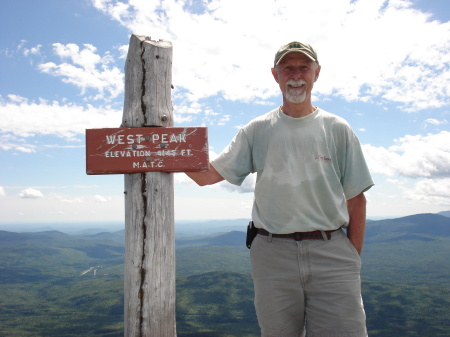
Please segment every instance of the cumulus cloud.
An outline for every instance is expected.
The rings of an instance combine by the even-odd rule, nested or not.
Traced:
[[[234,185],[226,181],[225,180],[213,185],[207,186],[207,188],[211,188],[216,190],[223,189],[233,192],[242,193],[250,193],[254,192],[255,185],[256,181],[256,174],[250,174],[243,182],[241,186]],[[183,174],[176,174],[175,177],[175,182],[178,184],[187,184],[196,185],[187,175]]]
[[[203,99],[212,98],[265,104],[280,93],[270,73],[274,52],[281,44],[297,39],[311,42],[319,52],[319,59],[323,68],[315,89],[317,99],[325,99],[329,96],[340,96],[347,100],[375,101],[380,104],[384,102],[396,102],[407,111],[448,106],[450,94],[449,84],[450,44],[449,24],[431,20],[430,15],[414,9],[410,0],[362,0],[356,1],[318,0],[306,5],[300,0],[251,0],[243,2],[238,0],[192,1],[167,0],[160,2],[141,0],[126,1],[110,0],[94,0],[93,5],[134,33],[173,41],[174,118],[177,123],[188,123],[201,116],[203,123],[221,125],[229,122],[230,116],[222,116],[209,107]],[[0,128],[4,134],[22,137],[50,134],[70,139],[92,127],[119,127],[122,112],[107,106],[81,105],[62,101],[30,100],[17,95],[0,96]],[[78,87],[83,95],[93,103],[100,99],[113,100],[124,90],[123,73],[116,65],[111,51],[100,53],[92,44],[53,43],[53,54],[59,59],[37,65],[41,72],[58,77],[64,82]],[[24,152],[35,152],[33,145],[11,138],[0,143],[2,149]],[[31,57],[43,53],[42,45],[29,47],[24,39],[14,52]],[[429,118],[424,125],[439,125],[447,122]],[[249,25],[248,13],[254,12],[255,8],[259,10]],[[121,46],[119,59],[124,57],[127,46]],[[302,20],[298,20],[297,14],[301,8]]]
[[[40,55],[40,51],[42,47],[43,46],[39,44],[35,46],[30,48],[24,48],[23,50],[23,54],[24,56],[35,55]]]
[[[106,197],[99,195],[95,195],[94,198],[96,202],[101,203],[106,203],[110,201],[111,199],[110,197]]]
[[[430,118],[426,120],[423,122],[427,125],[440,125],[447,124],[448,122],[448,121],[444,119],[445,120],[439,120],[434,118]]]
[[[250,193],[254,191],[256,180],[256,174],[249,174],[243,182],[241,186],[234,185],[224,180],[216,184],[208,186],[209,188],[216,189],[224,189],[232,192],[245,193]],[[187,184],[196,185],[187,175],[183,174],[175,174],[175,182],[179,184]],[[209,151],[209,159],[212,161],[219,155],[213,151]]]
[[[7,195],[5,193],[5,192],[4,188],[1,186],[0,187],[0,197]]]
[[[36,151],[36,145],[31,144],[27,143],[25,139],[12,134],[1,134],[0,132],[0,149],[4,150],[5,151],[11,150],[26,153],[32,153]]]
[[[38,190],[33,188],[28,188],[23,190],[19,193],[19,197],[25,199],[37,199],[44,198],[44,196],[41,191]]]
[[[425,179],[418,181],[412,189],[408,189],[403,193],[404,197],[408,199],[423,202],[432,205],[439,205],[448,206],[450,201],[450,178],[446,178],[437,180],[429,179]]]
[[[3,133],[2,137],[10,141],[0,145],[4,149],[13,149],[20,150],[24,152],[33,152],[35,148],[31,145],[22,144],[17,137],[28,137],[38,135],[53,135],[70,140],[78,134],[83,134],[87,128],[106,127],[118,127],[121,122],[122,111],[116,110],[109,107],[95,107],[91,105],[63,104],[57,101],[47,101],[42,99],[35,101],[16,95],[9,95],[5,97],[0,96],[0,129]]]
[[[55,200],[62,203],[71,204],[80,204],[84,202],[84,197],[75,197],[67,195],[56,193],[51,193],[48,199],[51,199],[52,201],[56,201]]]
[[[436,134],[429,134],[425,136],[419,135],[408,135],[399,139],[395,140],[395,144],[387,148],[368,145],[363,145],[363,149],[371,172],[376,173],[380,173],[390,177],[398,175],[413,178],[450,178],[450,132],[444,131]]]
[[[175,85],[187,89],[195,100],[221,94],[227,100],[260,101],[279,94],[269,71],[275,50],[282,44],[295,39],[310,42],[318,50],[319,60],[323,66],[320,78],[316,86],[318,96],[337,95],[347,100],[371,100],[395,102],[408,111],[447,106],[450,102],[449,87],[450,41],[449,24],[431,20],[430,15],[413,8],[413,2],[405,0],[317,0],[313,2],[294,0],[251,0],[243,2],[239,0],[195,1],[187,2],[176,0],[154,2],[143,0],[94,0],[93,5],[134,33],[172,41],[174,46],[174,60],[173,65]],[[249,13],[254,13],[257,8],[257,15],[252,15],[249,23]],[[297,13],[302,13],[300,21]]]
[[[25,40],[21,40],[19,44],[17,45],[15,49],[6,48],[0,50],[0,55],[3,55],[10,58],[16,57],[21,54],[25,56],[34,55],[39,55],[42,45],[37,45],[34,47],[29,48],[25,47],[27,43],[27,41]]]
[[[256,174],[250,174],[250,175],[246,177],[241,186],[234,185],[224,181],[220,183],[222,187],[226,189],[231,191],[235,191],[239,193],[250,193],[254,192],[254,190],[256,182]]]
[[[94,46],[90,44],[84,44],[82,48],[75,44],[71,43],[65,45],[60,43],[53,43],[54,53],[62,60],[68,62],[58,63],[50,62],[39,64],[38,68],[41,72],[62,78],[63,83],[69,83],[80,88],[82,93],[85,94],[87,89],[94,89],[99,93],[91,98],[94,99],[109,99],[116,98],[123,90],[124,85],[123,80],[124,76],[122,71],[117,67],[110,64],[115,61],[108,52],[104,56],[100,56]]]

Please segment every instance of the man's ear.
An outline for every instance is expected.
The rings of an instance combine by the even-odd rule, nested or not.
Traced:
[[[315,78],[314,82],[316,82],[319,76],[321,68],[321,66],[318,66],[316,70],[315,71]]]
[[[278,76],[275,68],[271,68],[271,71],[274,78],[277,83],[279,83],[278,78]]]

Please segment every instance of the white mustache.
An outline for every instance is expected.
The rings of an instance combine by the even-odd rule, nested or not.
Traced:
[[[302,80],[296,80],[298,81],[293,80],[289,80],[285,83],[288,85],[295,87],[299,87],[303,85],[306,85],[306,81]]]

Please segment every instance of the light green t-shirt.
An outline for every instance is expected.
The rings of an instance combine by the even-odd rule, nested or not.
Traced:
[[[320,109],[316,109],[312,114],[299,118],[293,118],[285,114],[278,108],[253,120],[241,129],[225,150],[210,164],[230,183],[240,185],[249,173],[257,172],[252,217],[256,227],[263,228],[272,233],[282,234],[305,231],[324,230],[331,230],[348,225],[349,218],[345,199],[351,199],[372,186],[373,182],[364,158],[358,138],[344,119]]]

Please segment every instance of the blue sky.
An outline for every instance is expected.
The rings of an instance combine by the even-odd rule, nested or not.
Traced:
[[[190,1],[114,0],[2,0],[0,4],[0,183],[0,222],[67,222],[122,221],[124,217],[123,175],[87,176],[85,172],[85,128],[119,127],[122,119],[124,66],[130,34],[145,35],[155,40],[170,40],[173,45],[173,99],[175,126],[208,126],[210,154],[213,158],[228,144],[241,125],[279,105],[282,99],[270,72],[274,54],[280,45],[295,40],[311,43],[317,52],[323,69],[314,89],[313,103],[348,120],[359,137],[376,184],[367,194],[369,217],[390,217],[450,210],[450,21],[450,2],[442,0],[314,0],[247,0],[194,0]],[[250,218],[254,177],[250,176],[240,188],[227,183],[201,188],[193,185],[184,174],[175,175],[175,216],[177,220]]]

